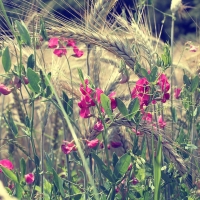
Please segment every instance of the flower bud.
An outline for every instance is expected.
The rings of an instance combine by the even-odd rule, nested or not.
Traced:
[[[30,173],[25,175],[25,180],[27,184],[32,184],[33,183],[35,178],[33,173]]]

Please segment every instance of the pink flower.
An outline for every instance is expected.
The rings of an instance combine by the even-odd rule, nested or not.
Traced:
[[[91,117],[90,109],[88,108],[82,108],[79,112],[80,117],[83,118],[87,118]]]
[[[166,123],[163,119],[161,115],[160,115],[158,119],[158,121],[160,128],[164,128],[166,125]]]
[[[104,127],[101,120],[98,120],[94,126],[94,128],[93,126],[94,130],[99,131],[100,132],[104,130]]]
[[[169,93],[165,93],[162,98],[161,102],[164,103],[168,100],[170,99],[170,94]]]
[[[132,168],[133,164],[131,162],[128,168],[128,170],[129,172]]]
[[[96,98],[98,103],[100,103],[101,102],[100,97],[102,93],[105,93],[99,88],[97,88],[96,91]]]
[[[17,89],[20,88],[21,88],[21,81],[18,76],[15,76],[14,79],[13,84],[14,82],[14,84]],[[29,82],[28,78],[24,76],[22,77],[25,84],[28,84]]]
[[[53,53],[59,57],[63,57],[62,56],[67,54],[67,50],[66,49],[61,47],[62,48],[54,49]]]
[[[156,100],[152,100],[152,104],[156,104],[158,102]]]
[[[27,184],[32,184],[33,183],[35,178],[33,173],[30,173],[25,175],[25,180]]]
[[[67,42],[67,46],[75,47],[75,41],[72,39],[68,39]]]
[[[190,45],[190,50],[189,48],[190,52],[196,52],[198,49],[199,48],[193,45]]]
[[[132,180],[132,184],[135,185],[137,185],[139,183],[138,179],[134,177]]]
[[[99,144],[99,140],[97,139],[95,139],[90,141],[86,140],[86,142],[89,148],[94,148]]]
[[[139,93],[147,93],[148,92],[150,88],[149,83],[146,78],[143,78],[139,79],[136,83],[136,91]]]
[[[80,86],[80,92],[84,95],[88,95],[92,93],[92,89],[88,87],[89,83],[89,80],[87,79],[84,80],[85,86],[81,83]]]
[[[137,136],[142,136],[144,134],[142,133],[141,132],[137,130],[137,132],[135,128],[134,128],[131,130],[135,133],[136,133]]]
[[[11,93],[11,89],[7,87],[3,84],[0,84],[0,93],[4,95],[7,95]]]
[[[59,39],[55,37],[56,38],[50,38],[49,42],[48,43],[48,47],[51,48],[56,48],[58,44],[58,41]]]
[[[73,141],[69,142],[67,141],[63,141],[63,144],[61,145],[61,149],[64,154],[69,154],[73,151],[76,151],[77,149]]]
[[[86,95],[87,96],[81,96],[81,100],[82,101],[78,102],[78,106],[81,108],[88,108],[92,106],[95,106],[95,103],[91,97]]]
[[[23,80],[25,84],[29,84],[29,81],[27,77],[25,76],[23,76]]]
[[[157,85],[159,85],[162,93],[167,93],[169,91],[170,87],[170,85],[167,78],[165,74],[161,74],[158,79]]]
[[[75,46],[74,45],[73,50],[75,54],[72,56],[80,58],[84,53],[84,52],[78,49],[79,48]]]
[[[120,148],[118,147],[122,146],[121,142],[117,142],[111,141],[110,144],[113,148]]]
[[[115,99],[116,93],[117,92],[112,92],[107,96],[110,98],[111,102],[111,109],[113,110],[117,107],[117,103]]]
[[[121,78],[119,82],[121,84],[127,83],[129,79],[129,76],[127,74],[121,73]]]
[[[13,164],[10,160],[6,159],[2,159],[4,160],[0,160],[0,166],[2,166],[10,170],[13,170],[14,168]],[[0,172],[2,172],[1,168],[0,167]]]
[[[142,117],[142,119],[148,122],[152,122],[152,114],[150,113],[144,113]]]
[[[175,88],[174,91],[174,96],[177,100],[178,99],[180,98],[181,88]]]

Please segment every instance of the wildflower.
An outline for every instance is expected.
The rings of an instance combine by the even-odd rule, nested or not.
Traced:
[[[32,184],[33,183],[35,178],[33,173],[30,173],[25,175],[25,180],[27,184]]]
[[[115,92],[111,92],[108,96],[110,98],[111,104],[111,109],[113,110],[117,107],[117,103],[115,99],[116,93]]]
[[[90,109],[88,108],[82,108],[79,112],[80,117],[83,118],[87,118],[91,117]]]
[[[137,136],[140,136],[144,134],[142,133],[141,132],[137,130],[137,132],[135,128],[134,128],[131,130],[135,133],[136,133]]]
[[[190,50],[189,48],[190,52],[196,52],[198,49],[199,48],[193,45],[190,45]]]
[[[139,79],[136,83],[136,89],[138,93],[143,93],[141,94],[146,93],[150,90],[150,88],[149,83],[146,78],[143,78]]]
[[[73,50],[75,54],[72,56],[80,58],[84,53],[84,52],[78,49],[79,48],[75,46],[74,45]]]
[[[168,100],[170,99],[170,94],[168,93],[167,93],[163,94],[163,96],[161,102],[164,103]]]
[[[152,122],[152,114],[150,113],[144,113],[142,119],[148,122]]]
[[[59,57],[63,57],[62,56],[67,54],[67,50],[65,48],[61,47],[60,48],[54,49],[53,53]]]
[[[48,47],[51,48],[56,48],[58,45],[58,41],[59,39],[55,37],[56,38],[50,38],[49,42],[48,43]]]
[[[174,96],[177,100],[178,99],[180,98],[181,88],[175,88],[174,91]]]
[[[132,180],[132,184],[135,185],[137,185],[139,183],[138,179],[134,177]]]
[[[76,151],[77,149],[74,143],[74,141],[69,142],[67,141],[63,141],[63,144],[61,145],[61,149],[64,154],[69,154],[73,151]]]
[[[94,130],[99,131],[100,132],[104,130],[104,127],[101,120],[98,120],[94,126]]]
[[[100,103],[101,102],[100,97],[103,92],[100,88],[97,88],[96,91],[96,98],[98,103]]]
[[[94,148],[99,144],[99,140],[97,139],[95,139],[90,141],[86,140],[86,142],[89,148]]]
[[[167,93],[169,91],[170,87],[170,85],[167,78],[165,74],[161,74],[158,79],[157,85],[159,85],[162,93]]]
[[[13,83],[17,89],[21,88],[21,81],[18,76],[15,76],[14,79]],[[29,82],[28,78],[24,76],[22,78],[25,84],[28,84]]]
[[[0,160],[0,166],[2,166],[10,170],[13,170],[14,168],[13,164],[10,160],[6,159],[2,159],[4,160]],[[0,172],[2,172],[1,168],[0,167]]]
[[[127,83],[129,79],[129,76],[127,74],[121,73],[121,78],[119,82],[121,84]]]
[[[166,125],[166,123],[163,119],[161,115],[160,115],[158,119],[158,121],[160,128],[164,128]]]
[[[89,86],[88,88],[89,82],[89,80],[87,79],[84,80],[85,85],[84,86],[81,82],[80,87],[80,92],[84,95],[90,95],[92,92],[92,90]]]
[[[0,84],[0,93],[4,95],[7,95],[11,93],[11,89],[7,87],[3,84]]]
[[[122,146],[121,142],[117,142],[111,141],[110,144],[113,148],[120,148],[118,147]]]
[[[72,39],[68,39],[67,42],[67,46],[75,47],[76,45],[74,40]]]

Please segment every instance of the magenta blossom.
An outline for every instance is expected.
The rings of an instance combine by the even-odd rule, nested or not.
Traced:
[[[92,89],[88,86],[89,84],[89,80],[87,79],[85,79],[84,82],[85,85],[84,86],[81,82],[80,87],[80,91],[82,94],[83,95],[90,95],[92,93]]]
[[[30,173],[25,175],[25,180],[27,184],[32,184],[33,183],[35,178],[33,173]]]
[[[167,93],[163,94],[163,96],[161,102],[164,103],[168,100],[170,99],[170,94],[168,93]]]
[[[0,166],[2,166],[10,170],[13,170],[14,169],[14,165],[13,164],[10,160],[6,159],[2,159],[4,160],[0,160]],[[0,172],[2,172],[1,168],[0,167]]]
[[[142,119],[148,122],[152,122],[152,114],[150,113],[144,113],[142,117]]]
[[[117,107],[117,103],[115,99],[116,93],[117,92],[112,92],[107,96],[110,98],[111,104],[111,109],[113,110]]]
[[[90,141],[86,140],[86,142],[89,148],[94,148],[99,144],[99,140],[97,139],[95,139]]]
[[[196,52],[198,49],[199,48],[193,45],[190,45],[190,50],[189,48],[190,52]]]
[[[101,102],[100,97],[102,93],[105,93],[99,88],[97,88],[96,91],[96,98],[98,103],[100,103]]]
[[[51,48],[56,48],[58,45],[58,41],[59,39],[55,37],[52,38],[51,37],[48,43],[48,47]]]
[[[94,128],[93,126],[94,130],[99,131],[100,132],[104,130],[104,127],[101,120],[98,120],[94,126]]]
[[[11,93],[11,89],[7,87],[3,84],[0,84],[0,93],[4,95],[7,95]]]
[[[139,79],[136,83],[136,89],[138,93],[147,93],[150,89],[149,83],[147,79],[146,78],[143,78]]]
[[[122,146],[121,142],[118,142],[110,141],[110,145],[114,148],[120,148],[118,147]]]
[[[70,141],[63,141],[63,144],[61,145],[61,149],[64,154],[69,154],[73,151],[76,151],[77,149],[75,143],[74,145],[74,141],[68,142]]]
[[[54,49],[53,53],[59,57],[63,57],[62,56],[67,54],[67,50],[65,48],[61,47],[60,48]]]
[[[139,183],[138,179],[134,177],[132,180],[132,184],[135,185],[137,185]]]
[[[158,79],[157,85],[159,85],[162,93],[167,93],[169,91],[170,87],[170,85],[167,78],[165,74],[161,74]]]
[[[174,91],[174,96],[177,100],[178,99],[180,98],[181,88],[175,88]]]
[[[75,47],[76,45],[74,40],[72,39],[68,39],[67,42],[67,46]]]
[[[163,130],[166,125],[166,122],[164,120],[161,115],[160,115],[158,119],[158,121],[160,128],[163,128]]]
[[[123,73],[121,73],[121,78],[119,82],[121,84],[127,83],[129,80],[129,76],[127,74]]]
[[[77,57],[79,58],[83,56],[82,55],[85,53],[77,48],[79,47],[74,46],[73,49],[73,50],[75,54],[72,56]]]

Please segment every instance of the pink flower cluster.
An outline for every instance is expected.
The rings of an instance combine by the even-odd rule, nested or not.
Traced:
[[[53,37],[52,39],[51,37],[48,43],[48,47],[54,49],[53,53],[59,57],[63,57],[62,56],[67,54],[67,50],[66,47],[69,46],[73,48],[74,54],[72,56],[80,58],[78,57],[81,57],[83,55],[83,51],[79,50],[79,49],[76,45],[75,41],[72,39],[61,38]]]
[[[151,89],[150,85],[147,79],[145,77],[140,79],[136,82],[136,86],[133,89],[131,94],[132,98],[136,98],[137,97],[140,103],[140,109],[143,110],[143,107],[148,105],[150,102],[151,101],[154,105],[156,102],[156,100],[152,98],[153,99],[150,99],[151,95],[150,93]],[[163,103],[165,103],[168,99],[169,101],[170,95],[169,93],[170,85],[167,78],[165,74],[160,74],[157,82],[157,86],[159,87],[157,92],[160,96],[162,104]]]
[[[101,104],[100,97],[103,92],[102,90],[98,88],[95,90],[92,89],[89,85],[89,80],[87,79],[85,80],[84,81],[84,85],[82,84],[80,84],[80,92],[82,93],[81,100],[82,101],[78,102],[78,105],[80,109],[79,115],[83,118],[87,118],[91,117],[90,108],[91,107],[95,106],[97,102],[99,105]],[[109,96],[111,103],[111,109],[114,110],[117,106],[115,98],[115,92],[111,92]],[[102,131],[103,130],[102,123],[99,121],[98,121],[94,128],[100,131]],[[103,108],[101,106],[101,111],[104,112],[105,112]]]

